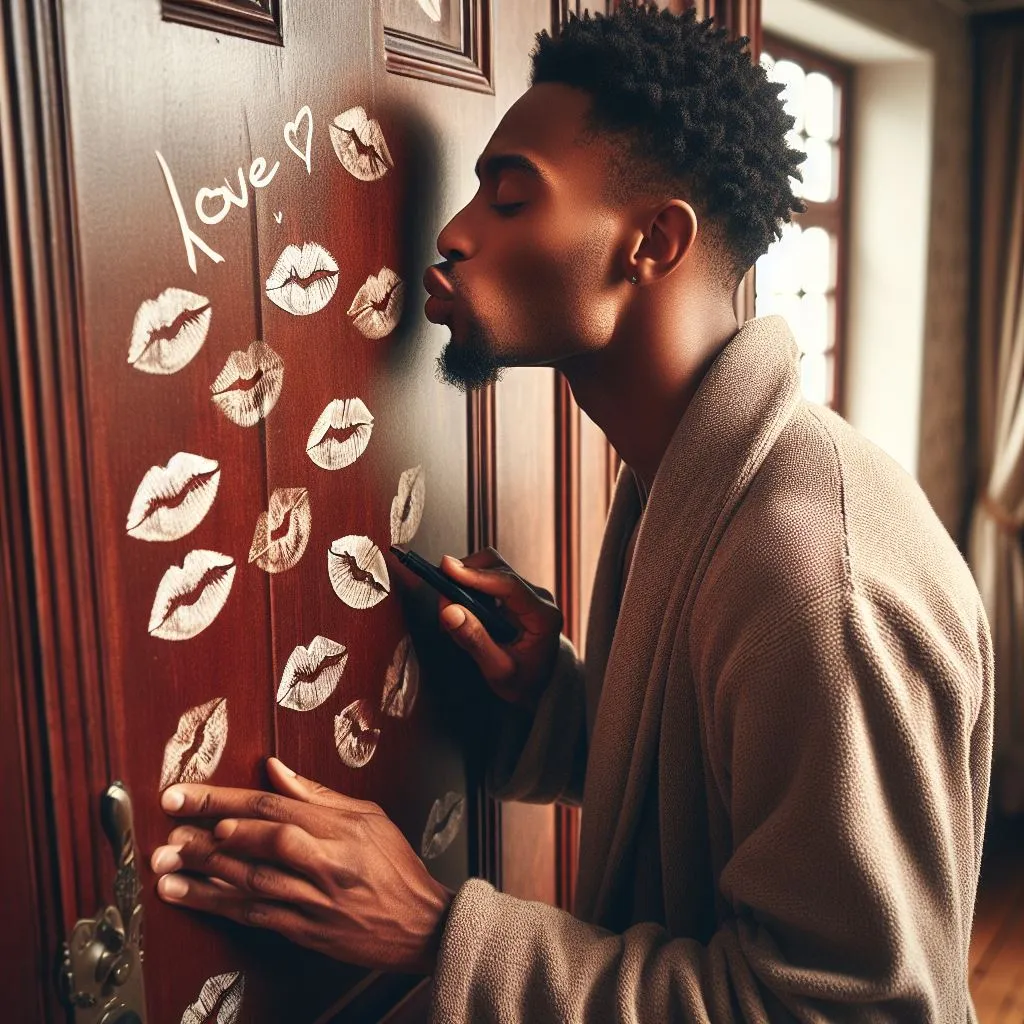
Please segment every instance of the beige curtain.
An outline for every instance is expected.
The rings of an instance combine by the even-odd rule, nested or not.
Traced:
[[[975,322],[978,365],[978,496],[968,524],[968,559],[985,603],[993,637],[996,673],[995,733],[991,795],[993,808],[1005,815],[1024,814],[1024,21],[1000,21],[979,28],[977,38],[979,145],[976,185],[979,190],[975,267]]]

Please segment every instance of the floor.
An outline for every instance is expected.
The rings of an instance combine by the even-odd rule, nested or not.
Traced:
[[[1024,819],[1013,823],[995,822],[986,837],[970,952],[970,988],[980,1024],[1024,1024]]]

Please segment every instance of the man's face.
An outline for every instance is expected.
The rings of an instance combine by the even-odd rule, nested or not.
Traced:
[[[583,146],[574,142],[584,129],[584,116],[592,100],[585,92],[554,83],[531,87],[506,113],[476,164],[481,185],[471,201],[451,219],[438,236],[438,250],[448,261],[439,267],[454,289],[450,302],[434,302],[429,311],[447,322],[453,335],[438,360],[440,377],[462,388],[478,387],[496,379],[502,366],[549,364],[605,346],[612,336],[622,301],[621,272],[614,273],[613,255],[624,239],[626,210],[616,210],[601,199],[611,143],[600,139]]]

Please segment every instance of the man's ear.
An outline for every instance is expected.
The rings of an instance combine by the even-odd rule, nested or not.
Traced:
[[[673,271],[691,250],[697,237],[698,225],[697,216],[691,205],[683,200],[673,199],[664,203],[650,218],[632,256],[630,275],[635,274],[641,284],[659,280]]]

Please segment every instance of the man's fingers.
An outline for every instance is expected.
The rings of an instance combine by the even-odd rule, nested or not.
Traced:
[[[490,683],[498,683],[511,677],[516,672],[516,664],[510,655],[495,643],[475,616],[461,605],[449,604],[441,613],[439,617],[442,627],[447,630],[457,644],[468,652],[476,663],[484,677]]]
[[[457,583],[473,588],[493,597],[498,598],[509,611],[518,616],[528,615],[537,610],[537,597],[528,585],[509,568],[472,568],[460,563],[449,555],[442,557],[441,570]]]
[[[317,815],[317,811],[306,803],[277,794],[253,790],[182,783],[169,787],[161,796],[161,806],[166,812],[178,817],[222,818],[227,817],[259,818],[278,822],[312,826]]]
[[[511,568],[493,547],[485,547],[461,559],[462,563],[471,568],[495,568],[500,567]],[[453,556],[444,556],[450,558]]]
[[[316,781],[299,775],[276,757],[269,757],[267,761],[267,768],[271,783],[277,791],[285,796],[307,803],[355,813],[376,813],[380,811],[379,807],[371,802],[357,799],[333,790]]]
[[[334,883],[346,884],[349,880],[342,864],[334,865],[326,862],[321,846],[314,837],[300,827],[252,819],[224,819],[215,826],[213,834],[217,850],[243,860],[262,861],[280,865],[297,875],[305,877],[322,889]]]

